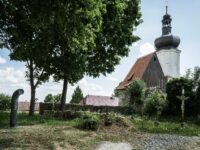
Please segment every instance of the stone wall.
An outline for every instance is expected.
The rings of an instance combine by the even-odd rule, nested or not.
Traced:
[[[82,111],[87,111],[103,113],[111,112],[118,113],[126,115],[130,115],[136,112],[134,110],[132,107],[120,106],[96,106],[86,105],[70,104],[66,104],[65,106],[65,110]],[[51,103],[40,103],[39,106],[40,104],[39,108],[39,112],[41,115],[45,113],[43,112],[46,110],[59,110],[59,106],[58,104],[54,105]]]
[[[19,101],[18,104],[18,110],[21,111],[29,111],[30,103],[31,102],[23,101]],[[35,111],[39,111],[39,103],[35,103]]]

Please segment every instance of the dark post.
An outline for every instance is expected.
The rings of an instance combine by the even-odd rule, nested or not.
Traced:
[[[10,127],[15,127],[17,122],[17,115],[18,103],[18,99],[20,95],[24,93],[24,90],[23,89],[19,89],[15,91],[12,96],[11,102],[11,106],[10,121]]]

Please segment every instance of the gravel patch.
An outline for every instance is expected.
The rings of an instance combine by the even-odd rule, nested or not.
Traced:
[[[107,142],[104,142],[100,143],[100,144],[97,148],[96,150],[132,150],[132,148],[130,144],[128,143],[117,143]]]
[[[192,136],[194,137],[182,136],[178,135],[162,134],[151,134],[143,141],[137,142],[137,144],[135,143],[126,143],[124,142],[120,143],[116,143],[105,141],[106,142],[101,142],[95,150],[136,150],[200,150],[200,145],[197,145],[197,142],[200,143],[200,138],[198,137]]]
[[[175,135],[162,134],[158,134],[150,137],[143,142],[142,147],[141,149],[144,150],[177,150],[188,150],[193,149],[199,150],[200,148],[200,146],[198,149],[197,147],[195,148],[193,147],[195,143],[199,141],[200,139],[199,137],[191,137]]]

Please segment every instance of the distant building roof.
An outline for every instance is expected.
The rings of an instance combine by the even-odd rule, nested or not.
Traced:
[[[103,96],[87,95],[80,103],[80,104],[85,105],[101,106],[118,106],[118,99],[115,97]]]
[[[126,77],[125,78],[119,85],[119,86],[116,88],[120,90],[121,89],[125,89],[133,80],[138,79],[142,79],[143,75],[144,74],[147,67],[148,67],[149,61],[150,63],[152,56],[153,58],[154,53],[153,53],[146,55],[140,58],[138,58],[136,62],[130,70]]]

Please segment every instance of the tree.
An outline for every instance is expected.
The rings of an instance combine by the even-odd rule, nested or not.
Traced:
[[[186,113],[187,114],[191,115],[196,113],[195,104],[196,106],[195,93],[194,88],[194,84],[192,79],[188,79],[184,77],[180,77],[182,78],[175,78],[169,81],[166,86],[166,90],[168,103],[167,113],[172,115],[176,115],[180,114],[181,110],[181,101],[176,97],[179,96],[182,94],[182,90],[184,87],[185,91],[185,96],[190,98],[186,101],[185,105],[185,109]]]
[[[144,98],[146,85],[145,82],[143,80],[137,79],[139,80],[135,80],[127,87],[126,92],[128,96],[129,94],[129,105],[134,105],[132,106],[139,105],[143,105],[143,101],[145,97]]]
[[[195,109],[192,110],[194,110],[198,113],[200,112],[198,108],[200,107],[200,67],[196,66],[196,68],[195,66],[192,72],[192,69],[187,69],[185,77],[188,79],[192,80],[193,81],[193,85],[194,85],[192,90],[193,92],[194,94],[195,92],[195,97],[193,101],[196,103],[194,103]]]
[[[0,96],[0,110],[6,110],[10,109],[11,96],[7,95],[3,93],[1,93]]]
[[[83,94],[82,91],[79,86],[77,86],[77,87],[74,91],[73,96],[72,94],[72,98],[70,102],[71,103],[79,104],[82,99],[83,101],[84,96],[83,98]]]
[[[50,17],[46,17],[48,13],[49,4],[43,1],[36,0],[32,1],[22,0],[17,1],[13,0],[2,0],[0,3],[0,11],[1,9],[0,18],[0,39],[3,43],[3,46],[10,50],[11,53],[10,56],[12,60],[16,60],[26,62],[27,71],[26,72],[26,77],[30,84],[31,90],[31,95],[29,115],[32,116],[34,113],[36,89],[41,83],[47,81],[49,76],[46,71],[35,64],[41,62],[45,67],[46,54],[41,50],[49,47],[46,47],[48,40],[48,36],[45,36],[44,32],[42,32],[46,27],[48,18]]]
[[[54,95],[54,102],[56,103],[60,103],[61,102],[62,94],[56,94],[58,95]]]
[[[44,101],[45,103],[49,102],[53,103],[51,102],[54,102],[54,98],[52,94],[48,94],[45,98]]]
[[[56,47],[54,51],[55,56],[51,59],[52,64],[50,65],[55,73],[54,78],[57,80],[64,80],[63,85],[62,98],[60,108],[62,110],[64,109],[64,105],[66,101],[66,96],[68,83],[73,84],[79,81],[86,74],[90,76],[96,77],[101,74],[105,75],[114,71],[114,67],[119,63],[121,58],[128,55],[131,44],[139,39],[139,37],[133,35],[133,30],[139,25],[141,21],[140,19],[141,15],[139,6],[140,2],[139,0],[100,0],[96,1],[92,0],[86,0],[83,5],[81,2],[71,2],[72,11],[68,11],[63,14],[70,14],[63,19],[62,24],[56,24],[56,38],[55,43]],[[75,14],[77,8],[81,8],[81,14]],[[62,8],[58,7],[56,10],[62,11]],[[62,34],[64,29],[65,33],[66,34]],[[73,5],[78,6],[76,7],[72,7]],[[77,15],[81,15],[78,18]]]
[[[59,94],[55,95],[49,94],[45,97],[44,102],[56,103],[60,103],[61,100],[61,96],[63,95]]]
[[[63,110],[66,99],[67,88],[68,84],[73,84],[79,81],[86,74],[95,77],[99,76],[101,73],[105,75],[114,71],[114,66],[119,64],[121,58],[128,55],[129,51],[129,46],[140,38],[133,35],[133,32],[140,23],[140,19],[141,15],[139,6],[140,2],[139,0],[75,0],[68,0],[67,3],[63,0],[55,1],[51,0],[47,1],[41,1],[37,0],[33,1],[20,0],[20,1],[9,0],[9,2],[2,0],[0,6],[2,7],[3,13],[1,13],[0,20],[1,36],[9,49],[14,49],[14,59],[22,61],[30,61],[26,63],[29,71],[31,90],[31,104],[30,115],[33,114],[32,107],[32,103],[34,106],[35,92],[36,87],[43,81],[47,80],[48,74],[37,77],[41,73],[46,73],[53,74],[55,81],[64,80],[60,110]],[[35,77],[41,81],[35,82],[31,80]],[[35,68],[37,73],[32,72]]]

